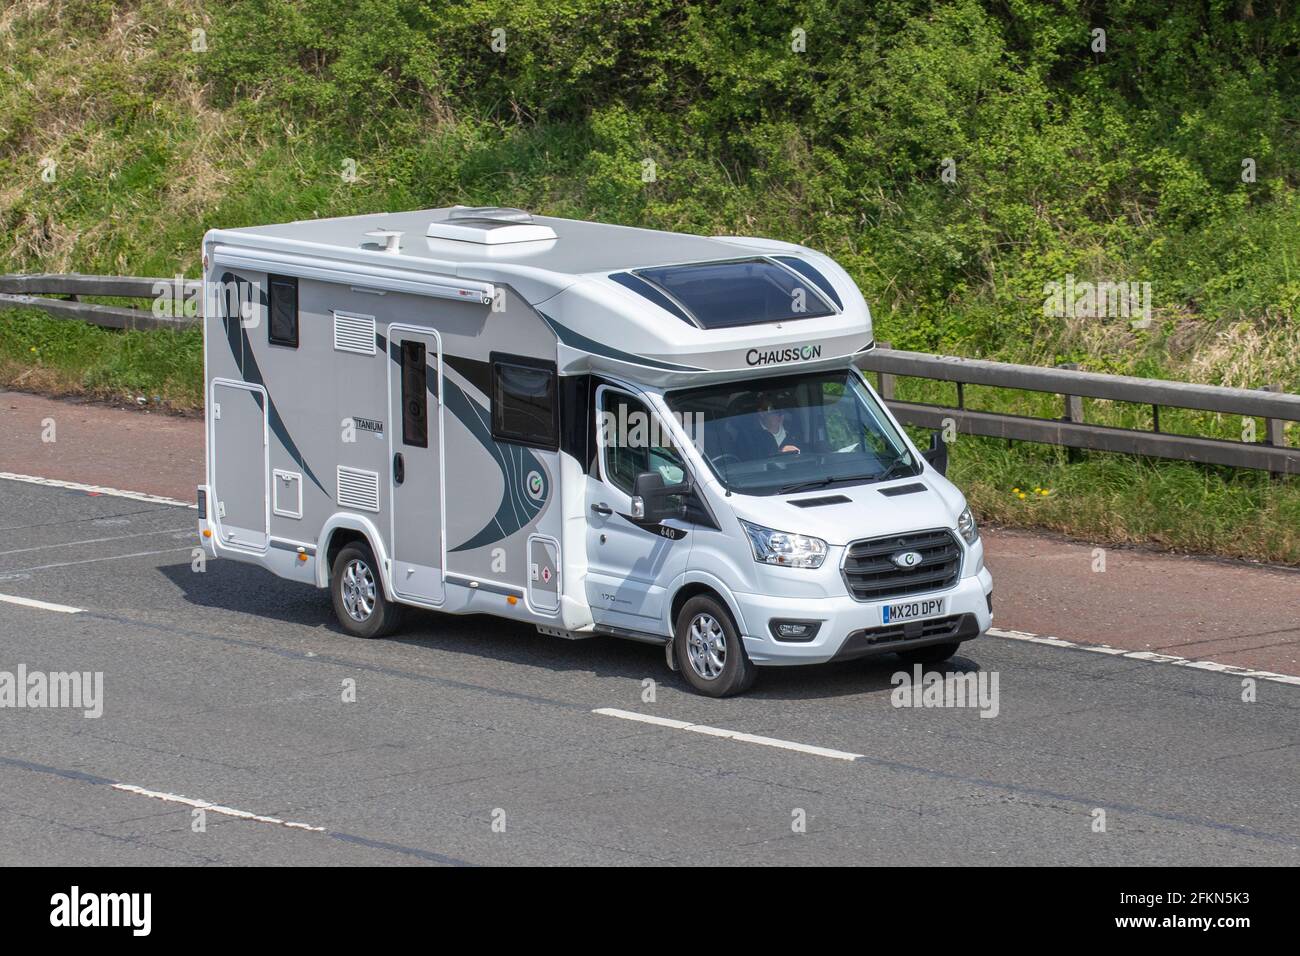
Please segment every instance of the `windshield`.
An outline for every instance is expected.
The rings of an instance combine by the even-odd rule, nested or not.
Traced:
[[[784,493],[917,475],[918,465],[903,439],[853,369],[744,381],[669,392],[665,397],[673,414],[692,434],[693,440],[718,479],[731,491],[758,495]]]

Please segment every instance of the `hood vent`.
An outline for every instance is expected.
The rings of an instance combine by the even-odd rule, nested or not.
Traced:
[[[921,492],[927,490],[925,485],[920,483],[912,483],[908,484],[878,489],[881,494],[887,496],[892,497]]]
[[[558,237],[551,227],[535,223],[531,214],[519,209],[504,207],[473,207],[457,206],[448,211],[446,218],[431,221],[426,234],[428,238],[468,242],[487,245],[554,240]]]
[[[840,494],[793,500],[789,500],[788,503],[801,508],[817,507],[834,504],[850,503],[852,499]]]

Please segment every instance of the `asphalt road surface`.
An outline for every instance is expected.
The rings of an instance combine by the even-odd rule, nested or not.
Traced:
[[[80,710],[0,707],[0,864],[972,864],[1295,864],[1300,862],[1300,687],[1260,679],[1245,703],[1241,676],[987,636],[967,645],[951,667],[998,677],[998,715],[984,718],[976,708],[900,708],[890,704],[897,659],[763,672],[749,696],[719,701],[692,695],[655,647],[604,639],[568,643],[492,618],[412,614],[400,638],[368,642],[346,637],[333,623],[327,594],[227,560],[192,570],[193,510],[3,480],[0,502],[0,672],[102,671],[103,716],[87,719]],[[194,805],[209,805],[198,833]],[[760,738],[718,735],[715,727]]]

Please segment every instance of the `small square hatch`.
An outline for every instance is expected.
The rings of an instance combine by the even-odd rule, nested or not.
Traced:
[[[503,207],[470,207],[458,206],[452,208],[445,219],[430,221],[426,234],[429,238],[469,242],[486,245],[554,240],[558,237],[551,227],[535,223],[531,214],[519,209]]]

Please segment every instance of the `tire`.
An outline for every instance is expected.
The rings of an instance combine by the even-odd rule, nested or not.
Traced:
[[[727,609],[716,598],[700,595],[685,602],[677,618],[674,636],[674,650],[679,670],[693,689],[705,695],[719,698],[743,693],[751,687],[757,675],[757,667],[749,660],[742,641]]]
[[[368,545],[363,542],[354,542],[345,546],[335,559],[331,573],[331,594],[335,615],[344,631],[353,636],[368,639],[384,637],[393,633],[400,625],[403,607],[388,600],[384,594],[378,565]]]
[[[931,664],[940,663],[948,660],[956,653],[960,646],[960,642],[946,642],[899,652],[900,659],[907,664]]]

